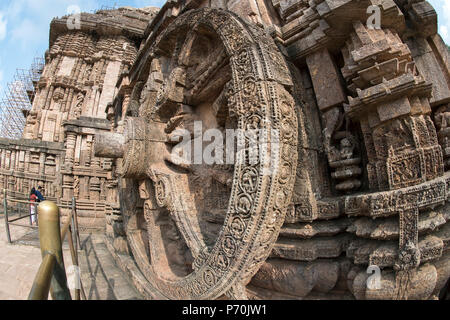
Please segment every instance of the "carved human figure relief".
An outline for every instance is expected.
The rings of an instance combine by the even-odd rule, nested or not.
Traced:
[[[78,119],[81,115],[84,102],[84,98],[85,98],[83,93],[79,92],[76,97],[76,101],[72,111],[72,118],[74,119]]]

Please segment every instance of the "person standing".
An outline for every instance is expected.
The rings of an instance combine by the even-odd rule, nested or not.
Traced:
[[[43,192],[43,188],[40,186],[37,187],[39,188],[35,191],[35,195],[36,195],[38,199],[37,202],[41,202],[46,200],[45,199],[42,194],[41,192]]]
[[[37,217],[36,213],[36,209],[37,209],[35,204],[38,199],[35,188],[33,187],[31,190],[30,195],[30,199],[28,200],[32,203],[30,205],[30,209],[31,219],[32,225],[36,224],[36,217]]]

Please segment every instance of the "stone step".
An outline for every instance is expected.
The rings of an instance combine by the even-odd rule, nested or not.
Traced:
[[[79,259],[82,283],[88,300],[139,300],[144,299],[136,290],[127,276],[122,270],[118,268],[113,258],[109,252],[105,244],[104,235],[98,234],[82,234],[81,239],[83,246],[82,254]]]

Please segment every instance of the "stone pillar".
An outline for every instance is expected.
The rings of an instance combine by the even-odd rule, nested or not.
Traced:
[[[11,152],[10,163],[10,170],[16,170],[16,152],[17,154],[16,150],[12,150]]]
[[[73,176],[72,180],[73,182],[72,189],[73,187],[73,196],[77,198],[77,199],[81,197],[81,188],[80,183],[81,185],[80,177],[78,176]]]
[[[106,197],[105,201],[109,203],[118,203],[118,189],[117,191],[118,185],[118,179],[114,177],[114,175],[111,171],[109,174],[108,172],[108,177],[105,182],[105,189]]]
[[[18,171],[20,172],[24,172],[25,170],[25,151],[21,150],[20,152],[19,150],[19,162]]]
[[[11,150],[7,150],[6,152],[5,159],[5,164],[4,169],[9,170],[11,170],[11,154],[12,154]]]
[[[85,162],[85,166],[89,167],[91,164],[93,150],[92,149],[93,141],[93,137],[92,135],[88,135],[86,138]]]
[[[4,149],[0,149],[0,168],[4,169],[5,167],[6,154],[6,150]]]
[[[16,177],[13,176],[9,176],[7,179],[7,189],[10,191],[16,191]]]
[[[82,136],[81,134],[77,134],[75,145],[74,154],[74,166],[80,166],[81,164],[81,154],[82,140]]]
[[[130,106],[131,99],[132,89],[128,87],[125,87],[127,88],[121,90],[123,94],[122,108],[122,115],[119,116],[121,117],[119,118],[124,119],[129,110]],[[114,121],[113,122],[114,124]]]
[[[65,129],[66,140],[65,147],[66,151],[64,163],[65,163],[66,168],[72,168],[74,164],[75,154],[75,150],[77,137],[77,133],[75,128],[71,126],[66,126]]]
[[[76,129],[71,126],[65,126],[65,134],[66,138],[65,147],[66,150],[64,162],[65,171],[69,175],[63,175],[62,188],[62,192],[63,192],[62,196],[64,200],[69,201],[74,197],[77,197],[78,193],[75,189],[75,178],[71,175],[74,165],[75,151],[77,136]],[[79,180],[78,183],[79,186]]]
[[[30,168],[30,164],[31,158],[30,152],[28,149],[25,153],[25,171],[28,172],[29,172]]]
[[[71,200],[74,195],[74,180],[73,176],[69,175],[63,175],[62,190],[63,193],[62,196],[64,200]]]
[[[45,175],[45,164],[46,154],[43,152],[40,153],[39,168],[39,173],[41,176]]]
[[[89,180],[89,199],[93,201],[98,201],[100,200],[101,186],[100,179],[97,177],[91,177]]]

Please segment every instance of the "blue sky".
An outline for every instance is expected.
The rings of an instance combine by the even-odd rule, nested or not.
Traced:
[[[446,42],[446,43],[450,45],[450,0],[428,0],[433,6],[436,10],[438,14],[439,32],[442,36]]]
[[[103,6],[129,6],[138,7],[153,6],[160,7],[166,2],[164,0],[56,0],[0,0],[0,95],[7,82],[12,81],[16,68],[28,69],[30,66],[35,56],[42,56],[48,47],[49,27],[49,23],[53,17],[66,15],[69,7],[73,5],[78,5],[82,11],[89,12],[100,8]],[[440,33],[450,45],[450,0],[429,0],[438,11]]]
[[[77,5],[84,12],[91,12],[105,6],[111,7],[115,5],[119,7],[125,6],[140,7],[152,6],[161,7],[167,1],[163,0],[46,0],[0,0],[0,96],[2,96],[6,83],[12,81],[16,68],[23,69],[28,69],[36,56],[43,56],[48,47],[49,31],[49,25],[53,17],[60,17],[66,15],[70,6]]]

